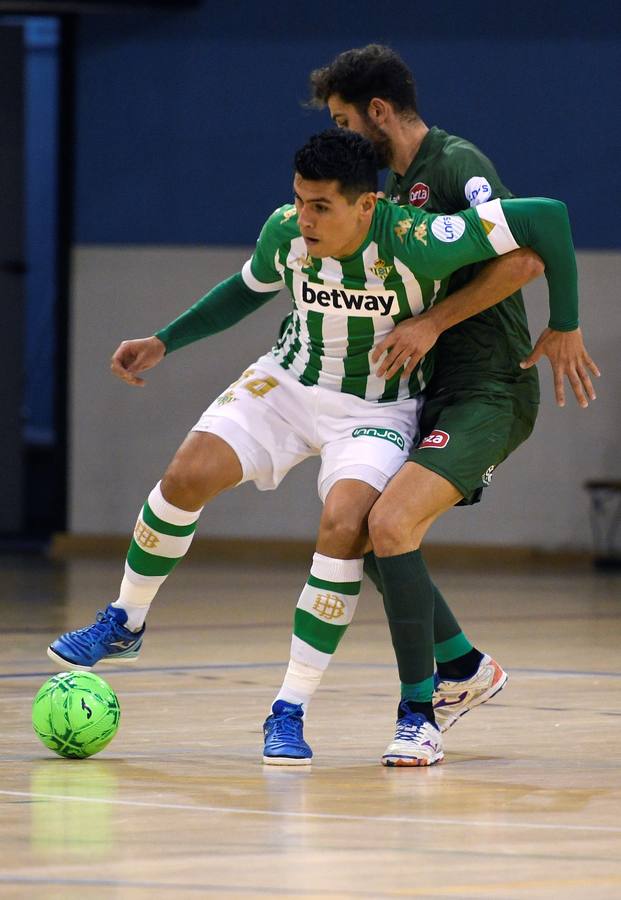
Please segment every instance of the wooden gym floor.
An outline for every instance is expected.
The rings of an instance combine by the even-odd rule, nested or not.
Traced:
[[[142,657],[134,667],[98,669],[118,693],[122,709],[120,732],[104,752],[87,761],[61,760],[39,744],[30,727],[30,701],[41,683],[55,671],[44,652],[48,641],[62,631],[89,623],[115,594],[121,567],[117,562],[80,560],[65,563],[0,556],[0,898],[103,900],[190,898],[560,898],[621,898],[621,577],[588,570],[513,571],[433,569],[473,642],[495,655],[510,672],[509,685],[496,699],[462,719],[445,737],[446,762],[427,769],[385,769],[377,762],[393,731],[398,684],[381,603],[366,584],[358,613],[309,712],[305,733],[316,754],[312,769],[266,767],[261,764],[261,726],[285,668],[292,611],[306,574],[305,566],[210,565],[189,560],[170,578],[153,607]]]

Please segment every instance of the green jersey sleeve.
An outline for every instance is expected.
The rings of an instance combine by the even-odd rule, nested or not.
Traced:
[[[566,205],[561,202],[544,198],[494,200],[453,215],[420,214],[411,220],[407,234],[401,237],[412,267],[423,275],[436,280],[444,279],[455,269],[510,252],[520,247],[532,247],[543,259],[549,290],[550,316],[549,326],[555,330],[568,331],[578,327],[578,302],[576,262]]]
[[[566,205],[560,201],[543,198],[527,198],[500,201],[507,222],[518,245],[533,248],[544,261],[546,279],[548,283],[550,314],[548,325],[551,329],[561,331],[573,331],[579,326],[579,307],[577,266],[569,218]]]
[[[397,227],[401,229],[401,233],[395,229],[396,236],[401,240],[405,255],[403,261],[416,272],[433,280],[443,280],[457,269],[475,262],[481,262],[495,257],[499,252],[491,243],[476,211],[472,209],[451,215],[433,214],[420,211],[413,212],[411,218],[401,221]],[[513,240],[510,249],[514,249],[517,245]],[[400,256],[399,249],[396,247],[396,255]]]
[[[444,176],[441,183],[441,187],[443,208],[449,210],[473,207],[494,199],[507,199],[513,196],[501,180],[493,164],[478,148],[466,141],[459,141],[448,150],[442,168]]]
[[[165,345],[167,354],[203,338],[227,329],[262,306],[276,295],[278,291],[262,292],[258,293],[248,288],[239,273],[216,286],[182,314],[155,334]]]
[[[279,208],[272,214],[263,227],[259,236],[253,255],[244,265],[242,269],[242,277],[247,287],[257,292],[268,292],[277,291],[284,287],[283,270],[278,261],[279,251],[285,237],[288,221],[296,216],[295,206],[286,205]]]
[[[191,307],[155,334],[165,345],[167,354],[191,343],[226,329],[253,312],[275,296],[284,285],[282,276],[284,269],[278,265],[279,250],[294,227],[290,220],[295,219],[296,211],[294,206],[286,205],[276,209],[262,228],[253,256],[245,264],[242,271],[217,285]]]

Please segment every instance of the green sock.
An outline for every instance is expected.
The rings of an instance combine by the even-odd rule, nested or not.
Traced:
[[[376,557],[378,569],[384,589],[384,604],[398,665],[400,679],[403,685],[413,686],[423,684],[422,693],[429,694],[429,684],[433,692],[434,656],[434,588],[426,568],[421,552],[419,550],[389,557]],[[430,696],[417,699],[428,700]]]
[[[432,676],[420,682],[412,684],[401,683],[401,699],[413,701],[417,703],[431,703],[433,695],[435,683],[434,677]]]
[[[431,581],[434,598],[433,625],[434,633],[434,654],[437,661],[444,663],[466,654],[472,649],[472,645],[463,632],[457,620],[444,597],[435,584]],[[379,592],[383,595],[384,588],[375,554],[371,551],[364,556],[364,571],[374,584]],[[414,590],[413,584],[408,590]],[[408,697],[405,699],[417,699],[414,697]],[[425,566],[426,577],[429,576]]]

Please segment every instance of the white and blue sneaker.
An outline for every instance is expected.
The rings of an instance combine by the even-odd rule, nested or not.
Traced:
[[[453,726],[459,719],[473,708],[488,701],[503,689],[508,679],[508,675],[497,662],[488,655],[484,654],[475,673],[469,678],[454,680],[442,680],[437,674],[433,699],[434,716],[439,729],[443,733]]]
[[[87,627],[63,634],[48,647],[47,655],[64,670],[89,671],[99,662],[132,662],[136,660],[141,648],[145,631],[145,626],[138,632],[133,632],[124,627],[128,617],[125,610],[109,605],[104,612],[100,610],[97,614],[95,623]]]
[[[439,730],[434,724],[430,723],[424,714],[419,712],[412,712],[409,708],[406,701],[402,701],[399,705],[394,739],[388,746],[381,760],[382,764],[389,767],[402,766],[428,766],[442,761],[444,757],[442,737]]]
[[[313,755],[310,746],[303,740],[303,705],[295,705],[282,700],[276,700],[272,707],[272,712],[265,721],[263,726],[264,744],[263,763],[270,765],[310,765]]]

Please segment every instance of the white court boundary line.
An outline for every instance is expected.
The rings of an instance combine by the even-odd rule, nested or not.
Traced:
[[[425,824],[464,827],[503,828],[610,833],[621,833],[621,826],[585,825],[576,825],[557,823],[537,823],[500,821],[496,820],[486,821],[466,819],[435,818],[411,816],[375,816],[266,810],[257,810],[248,808],[149,802],[85,797],[21,791],[0,790],[0,795],[15,797],[45,799],[63,802],[80,802],[154,809],[164,809],[186,811],[303,819],[349,821],[404,824]]]

